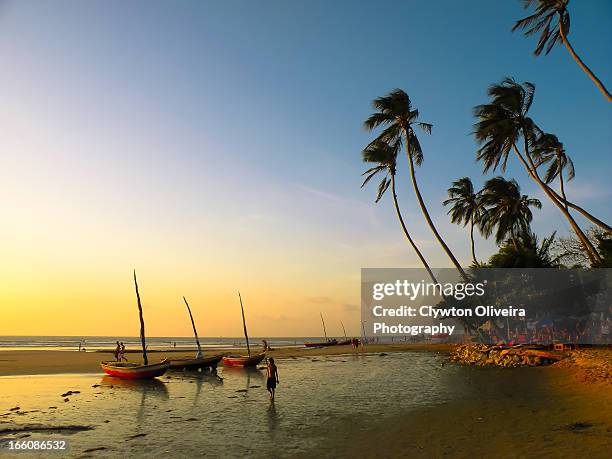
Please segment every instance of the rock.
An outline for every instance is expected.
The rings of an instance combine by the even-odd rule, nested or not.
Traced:
[[[64,398],[64,402],[68,402],[71,400],[68,398]]]

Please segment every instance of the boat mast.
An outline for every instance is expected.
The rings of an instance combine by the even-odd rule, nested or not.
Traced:
[[[325,340],[328,341],[324,320],[321,312],[320,314],[323,326],[324,333],[325,337]]]
[[[343,321],[339,321],[341,322],[341,324],[343,331],[345,339],[347,338],[346,331],[344,326],[342,322]]]
[[[141,303],[135,269],[134,272],[134,278],[135,288],[139,313],[140,325],[140,335],[142,347],[144,365],[148,365],[148,361],[146,347],[145,332],[145,328]]]
[[[183,299],[187,307],[191,321],[194,333],[197,346],[198,350],[196,357],[197,358],[203,358],[203,355],[196,328],[193,317],[191,312],[190,307],[185,297],[183,295]]]
[[[243,325],[244,333],[246,339],[247,349],[249,357],[251,356],[249,341],[246,324],[245,318],[243,305],[240,293],[239,291],[238,293],[240,301],[242,316]]]

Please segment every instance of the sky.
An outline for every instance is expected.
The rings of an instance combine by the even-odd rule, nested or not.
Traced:
[[[0,335],[135,335],[139,332],[131,270],[137,270],[149,336],[190,336],[190,325],[181,297],[187,296],[202,336],[240,336],[242,332],[237,290],[243,294],[250,334],[257,336],[320,336],[319,311],[325,315],[329,335],[341,335],[340,320],[351,334],[359,334],[360,274],[361,267],[420,267],[417,259],[404,239],[389,196],[375,205],[375,187],[361,188],[361,150],[372,137],[361,125],[372,111],[371,101],[397,87],[406,90],[423,121],[434,123],[432,136],[420,135],[425,159],[417,174],[423,196],[443,237],[462,263],[470,264],[469,230],[451,224],[441,203],[452,180],[469,175],[479,188],[487,178],[475,160],[471,108],[487,101],[486,88],[506,76],[537,85],[532,116],[543,129],[558,134],[575,163],[577,177],[567,185],[567,195],[603,220],[611,221],[612,117],[607,101],[562,47],[539,59],[532,54],[536,41],[510,31],[514,21],[526,15],[518,1],[285,1],[87,1],[22,2],[0,1]],[[612,86],[612,2],[571,2],[571,43],[607,87]],[[407,224],[432,267],[451,266],[420,215],[402,156],[399,163],[398,195]],[[568,234],[568,223],[512,158],[505,176],[517,178],[523,193],[542,199],[543,209],[535,213],[533,227],[539,235]],[[494,251],[493,242],[477,238],[476,254],[484,259]]]

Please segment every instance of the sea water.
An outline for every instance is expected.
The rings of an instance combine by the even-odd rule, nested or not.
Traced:
[[[410,416],[411,411],[468,396],[481,390],[469,384],[470,368],[443,364],[444,358],[433,353],[412,351],[402,353],[313,357],[277,360],[280,382],[275,403],[270,402],[265,386],[265,370],[218,368],[223,380],[201,373],[171,372],[153,381],[132,382],[95,374],[0,377],[0,436],[4,441],[30,435],[22,439],[67,439],[70,449],[61,457],[77,457],[91,449],[104,448],[90,454],[112,457],[190,457],[201,456],[222,457],[249,456],[286,457],[316,455],[322,445],[334,445],[334,440],[348,433],[353,435],[399,415]],[[84,426],[93,429],[72,433],[67,431],[37,432],[39,427]],[[81,393],[63,396],[68,390]]]

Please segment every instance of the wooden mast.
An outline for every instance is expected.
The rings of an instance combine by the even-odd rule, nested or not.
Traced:
[[[142,347],[144,365],[148,365],[148,361],[146,347],[145,332],[145,328],[141,303],[135,269],[134,272],[134,278],[135,288],[139,313],[140,325],[140,335]]]
[[[193,317],[191,312],[190,307],[185,297],[183,295],[183,299],[187,307],[191,321],[191,322],[193,329],[198,350],[196,357],[197,358],[203,358],[203,355],[196,328]]]
[[[324,333],[326,342],[328,341],[324,320],[321,312],[320,314],[323,326]]]
[[[339,321],[341,322],[341,324],[343,331],[345,339],[347,338],[346,331],[344,326],[342,322],[343,321]]]
[[[240,292],[238,292],[239,297],[240,301],[242,316],[243,325],[244,333],[246,339],[247,349],[249,357],[251,356],[249,341],[246,324],[244,310]]]

